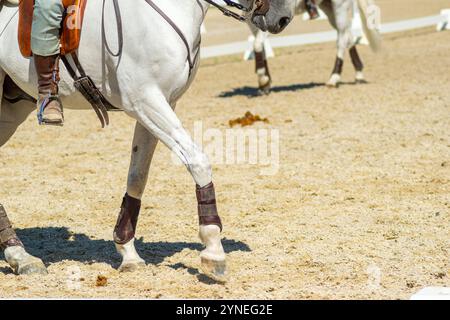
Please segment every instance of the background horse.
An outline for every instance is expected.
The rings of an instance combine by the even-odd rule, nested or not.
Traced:
[[[336,87],[340,84],[344,56],[347,48],[350,54],[351,59],[356,72],[356,83],[364,83],[363,64],[356,47],[352,33],[352,27],[354,0],[315,0],[321,9],[326,15],[332,27],[337,30],[337,55],[334,67],[330,78],[326,85],[330,87]],[[264,48],[264,42],[267,36],[266,33],[258,29],[253,25],[249,24],[251,30],[255,37],[254,44],[256,71],[258,78],[259,89],[266,94],[270,91],[271,83],[271,77]],[[381,43],[381,38],[377,29],[372,25],[373,21],[368,20],[377,18],[369,15],[378,13],[370,10],[370,6],[374,5],[371,0],[357,0],[358,6],[361,14],[363,29],[371,48],[375,53],[379,50]],[[299,15],[305,13],[306,9],[304,0],[296,0],[296,14]]]
[[[193,141],[174,112],[175,105],[194,79],[198,66],[198,55],[200,43],[200,26],[210,5],[201,0],[180,1],[176,0],[153,0],[155,4],[183,31],[186,44],[168,22],[150,6],[151,0],[120,1],[122,25],[126,27],[123,37],[123,50],[119,58],[106,51],[106,40],[112,48],[119,45],[115,23],[117,16],[111,1],[99,1],[88,1],[85,14],[84,25],[79,54],[81,64],[107,99],[136,120],[127,190],[114,234],[116,246],[123,259],[120,270],[133,270],[144,262],[135,250],[134,239],[141,198],[146,185],[150,165],[157,142],[161,141],[179,157],[195,181],[199,207],[200,237],[206,248],[201,252],[202,266],[209,275],[220,277],[225,273],[225,255],[221,242],[221,223],[216,211],[211,166],[207,157]],[[1,105],[0,128],[0,146],[4,145],[11,137],[19,126],[36,107],[27,101],[11,104],[12,91],[20,89],[28,95],[37,98],[37,77],[31,59],[24,59],[20,53],[17,38],[18,8],[10,4],[3,6],[0,12],[0,97]],[[254,0],[240,0],[241,4],[249,8],[257,8],[246,13],[246,19],[259,27],[274,33],[281,32],[294,15],[295,0],[271,0],[264,14],[255,14],[262,4],[268,5],[268,1],[258,1],[258,6],[254,6]],[[47,273],[46,268],[40,259],[29,255],[16,236],[14,241],[0,243],[5,250],[5,258],[16,273]],[[65,69],[61,72],[60,95],[66,108],[77,109],[90,109],[90,106],[74,88],[72,79]],[[0,205],[0,217],[6,226],[10,225],[5,211]],[[10,226],[4,230],[0,229],[3,239],[8,240],[12,230]],[[105,4],[105,15],[102,21],[102,8]],[[102,22],[106,25],[103,33]],[[46,130],[41,127],[35,130]]]

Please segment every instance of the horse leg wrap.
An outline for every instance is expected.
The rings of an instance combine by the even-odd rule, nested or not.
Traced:
[[[204,187],[196,186],[196,193],[198,204],[199,225],[217,225],[222,232],[222,225],[221,220],[218,214],[216,202],[215,191],[213,183],[212,182]]]
[[[141,205],[141,200],[131,197],[127,194],[125,194],[121,207],[121,210],[113,233],[115,243],[120,244],[126,244],[135,237],[136,228]]]
[[[266,55],[264,50],[260,52],[255,52],[255,62],[256,60],[255,67],[255,71],[258,75],[259,76],[264,75],[268,77],[269,77],[270,82],[271,77],[267,60]],[[264,70],[264,74],[259,73],[262,72],[259,70]]]
[[[337,74],[341,75],[342,73],[343,66],[344,60],[338,57],[337,56],[334,68],[332,74]]]
[[[264,50],[260,52],[255,52],[255,61],[256,61],[255,65],[256,69],[255,72],[256,72],[260,69],[266,68],[266,59]]]
[[[362,71],[364,67],[357,50],[355,45],[348,51],[350,52],[351,60],[354,66],[356,71]]]
[[[15,232],[4,208],[0,203],[0,248],[4,250],[5,249],[12,246],[23,246],[22,242],[20,241]]]

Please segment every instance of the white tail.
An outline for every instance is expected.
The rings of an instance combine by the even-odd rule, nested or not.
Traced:
[[[375,52],[381,51],[381,36],[379,28],[380,26],[380,14],[379,7],[375,5],[374,0],[357,0],[362,22],[363,30],[369,42],[371,49]]]

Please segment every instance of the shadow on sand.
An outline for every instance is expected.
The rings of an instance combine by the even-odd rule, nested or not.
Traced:
[[[117,269],[121,261],[119,254],[115,250],[114,242],[111,240],[95,239],[84,234],[79,234],[71,232],[65,227],[46,227],[40,228],[16,229],[17,234],[24,244],[29,253],[42,259],[46,265],[66,260],[76,261],[89,264],[98,263],[107,263]],[[191,242],[145,242],[141,239],[136,239],[136,247],[139,253],[147,264],[157,265],[163,262],[165,258],[169,257],[186,249],[200,251],[204,248],[201,243]],[[225,238],[222,241],[226,253],[237,251],[251,252],[251,248],[243,242]],[[10,268],[0,268],[0,272],[5,273],[11,273]],[[171,267],[177,269],[183,265],[179,264]],[[199,273],[198,271],[188,270],[188,272],[194,272]],[[3,253],[0,258],[4,259]]]
[[[245,87],[235,88],[231,90],[222,92],[217,96],[220,98],[229,98],[239,96],[244,96],[250,98],[266,95],[260,91],[259,88],[255,87],[243,86]],[[294,84],[286,86],[275,86],[270,89],[270,93],[288,92],[292,92],[311,89],[319,87],[325,87],[326,85],[325,83],[321,83],[311,82],[312,83],[298,84]],[[361,85],[355,82],[342,82],[338,86],[356,85]]]

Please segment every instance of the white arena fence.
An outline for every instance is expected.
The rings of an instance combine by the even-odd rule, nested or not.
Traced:
[[[383,34],[398,32],[432,26],[436,26],[437,31],[450,30],[450,9],[441,10],[441,15],[430,16],[388,23],[380,25],[380,32]],[[337,37],[337,32],[334,30],[331,31],[319,32],[314,33],[283,36],[271,37],[266,40],[265,46],[269,56],[273,55],[272,48],[277,48],[310,44],[314,44],[335,41]],[[247,41],[235,42],[219,45],[204,47],[202,48],[201,59],[238,54],[244,52],[244,58],[247,59],[251,58],[253,50],[252,47],[253,35]],[[355,14],[355,19],[353,23],[353,31],[359,43],[366,43],[363,34],[359,14]]]

